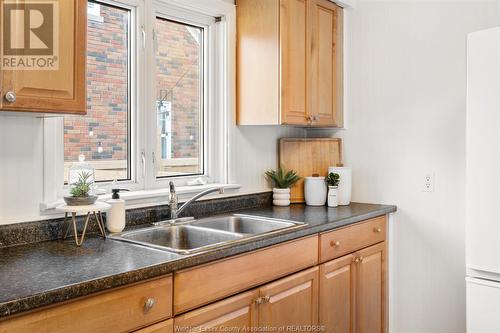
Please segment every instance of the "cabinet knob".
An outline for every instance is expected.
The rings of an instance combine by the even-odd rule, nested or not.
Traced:
[[[332,247],[336,247],[340,246],[341,242],[340,244],[340,241],[332,241],[334,240],[330,241],[330,246]]]
[[[375,227],[373,230],[374,232],[379,233],[383,230],[379,227]]]
[[[149,298],[145,301],[143,309],[144,313],[146,313],[150,311],[154,306],[156,302],[154,298]]]
[[[266,296],[263,298],[263,302],[265,303],[268,303],[270,300],[270,296]]]
[[[356,257],[353,261],[353,262],[358,263],[360,262],[360,258],[358,257]]]
[[[11,91],[8,91],[5,95],[5,100],[10,103],[12,103],[16,101],[17,97],[15,93]]]

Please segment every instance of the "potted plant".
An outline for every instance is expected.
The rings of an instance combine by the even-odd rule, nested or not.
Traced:
[[[290,206],[290,187],[297,182],[300,178],[295,171],[291,170],[286,171],[284,168],[281,167],[276,170],[270,170],[265,172],[265,174],[270,181],[274,183],[273,194],[273,204],[277,206]]]
[[[94,204],[98,197],[95,195],[90,195],[93,183],[93,178],[92,172],[86,171],[79,171],[77,180],[71,184],[70,192],[71,196],[65,196],[64,199],[68,206],[75,206],[90,205]]]
[[[327,203],[329,207],[337,207],[338,205],[338,186],[340,181],[340,177],[339,174],[331,172],[328,175],[325,179],[326,182],[328,186],[328,198]]]

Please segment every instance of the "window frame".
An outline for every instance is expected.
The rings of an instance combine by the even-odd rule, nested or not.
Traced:
[[[215,92],[211,85],[211,75],[209,71],[212,59],[217,56],[217,52],[211,46],[212,42],[213,24],[215,24],[215,18],[210,16],[190,13],[173,9],[169,6],[164,4],[157,4],[154,8],[154,21],[161,19],[176,23],[183,24],[202,29],[202,62],[201,67],[202,79],[200,84],[202,101],[200,105],[200,124],[199,128],[202,132],[200,152],[202,164],[202,172],[194,174],[177,175],[158,177],[156,173],[156,166],[157,158],[152,159],[154,170],[154,179],[151,179],[152,183],[151,188],[158,188],[166,187],[171,180],[178,186],[185,186],[189,180],[196,178],[201,178],[206,181],[210,181],[210,174],[214,167],[209,165],[208,159],[210,143],[208,122],[213,109],[209,104],[213,97]],[[156,64],[157,39],[156,41],[156,25],[153,29],[154,46],[153,63]],[[156,92],[156,79],[152,79],[151,91]],[[151,76],[156,78],[156,66],[153,66]],[[156,125],[156,112],[151,119]]]
[[[130,130],[132,138],[129,142],[131,154],[130,159],[130,172],[131,180],[118,181],[118,185],[111,182],[98,182],[99,188],[109,193],[112,187],[126,188],[149,197],[157,195],[161,196],[171,180],[178,186],[185,186],[189,180],[201,177],[209,183],[228,184],[228,141],[229,109],[235,109],[235,19],[236,15],[235,6],[222,0],[206,0],[202,2],[195,0],[98,0],[98,2],[130,10],[130,75],[129,79],[130,101]],[[204,43],[206,63],[203,68],[205,80],[203,87],[204,91],[203,124],[203,144],[204,174],[176,176],[157,178],[155,165],[156,127],[155,53],[154,31],[157,16],[194,25],[206,24]],[[63,117],[44,118],[44,144],[44,190],[41,210],[46,212],[52,208],[55,202],[60,202],[68,187],[64,185],[64,138]]]

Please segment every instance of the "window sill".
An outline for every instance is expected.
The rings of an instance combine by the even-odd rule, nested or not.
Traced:
[[[169,190],[167,187],[162,189],[150,190],[142,190],[126,192],[121,193],[120,196],[125,202],[127,209],[139,208],[167,204],[169,200]],[[198,193],[210,188],[222,186],[225,189],[226,193],[222,194],[211,194],[197,200],[204,200],[222,197],[234,196],[242,186],[239,184],[206,184],[208,185],[188,186],[176,187],[176,191],[181,202],[186,200]],[[59,215],[62,214],[54,209],[58,206],[64,204],[64,200],[61,198],[54,202],[42,202],[40,206],[41,214],[44,215]],[[107,194],[103,195],[99,195],[99,201],[106,201],[111,199],[111,194]]]

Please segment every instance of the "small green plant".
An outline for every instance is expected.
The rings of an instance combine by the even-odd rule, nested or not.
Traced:
[[[276,170],[269,170],[265,172],[266,177],[275,184],[276,188],[288,188],[302,178],[297,175],[296,171],[291,170],[287,171],[281,167]]]
[[[329,173],[325,180],[328,186],[338,186],[339,182],[340,182],[340,178],[339,174],[335,173]]]
[[[92,184],[89,180],[93,173],[89,172],[81,172],[79,175],[78,181],[72,184],[72,187],[70,191],[71,195],[75,197],[85,197],[89,196],[90,189]]]

